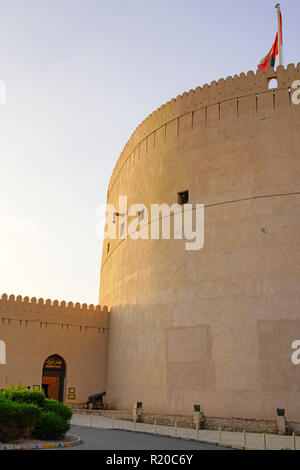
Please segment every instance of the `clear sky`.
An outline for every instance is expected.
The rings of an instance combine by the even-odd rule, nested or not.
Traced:
[[[104,203],[110,175],[123,147],[136,126],[157,107],[183,92],[229,75],[256,69],[259,61],[269,50],[274,40],[277,26],[274,0],[64,0],[0,0],[0,79],[7,83],[7,105],[0,105],[0,292],[97,304],[100,272],[101,243],[96,234],[96,213],[98,205]],[[300,62],[300,0],[282,0],[285,52],[285,63]]]

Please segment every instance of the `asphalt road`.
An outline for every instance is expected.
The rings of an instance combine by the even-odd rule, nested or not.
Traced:
[[[69,448],[60,448],[55,450],[134,450],[228,450],[228,449],[216,446],[173,438],[166,437],[126,431],[113,430],[109,429],[94,428],[72,425],[70,431],[78,436],[85,442],[81,445]]]

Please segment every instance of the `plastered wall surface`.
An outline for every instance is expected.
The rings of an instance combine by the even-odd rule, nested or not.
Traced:
[[[178,192],[189,190],[189,202],[205,204],[205,244],[202,250],[193,252],[184,250],[185,240],[105,240],[101,270],[100,303],[111,308],[109,338],[108,377],[107,386],[111,404],[119,409],[130,409],[134,401],[142,401],[146,412],[171,413],[190,413],[194,403],[200,403],[207,416],[274,418],[277,408],[285,408],[289,419],[300,419],[300,369],[291,362],[291,343],[300,337],[300,265],[299,261],[300,183],[299,147],[300,107],[293,104],[291,98],[293,81],[300,79],[300,65],[255,73],[251,72],[207,85],[179,96],[150,115],[135,131],[126,145],[114,169],[108,190],[108,201],[117,208],[119,195],[127,195],[129,204],[176,204]],[[269,90],[268,83],[271,78],[277,78],[278,88]]]
[[[4,294],[0,300],[0,339],[6,343],[6,365],[0,365],[0,387],[6,387],[13,383],[16,387],[18,382],[25,386],[42,385],[42,375],[44,362],[50,356],[57,354],[64,359],[66,366],[66,373],[64,383],[64,401],[72,403],[83,403],[89,395],[105,390],[106,386],[107,352],[107,343],[109,323],[107,307],[91,306],[70,303],[39,299],[33,299],[11,296]],[[75,400],[68,400],[68,388],[75,388]]]

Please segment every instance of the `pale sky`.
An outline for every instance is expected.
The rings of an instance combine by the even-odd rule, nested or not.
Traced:
[[[157,107],[179,94],[223,77],[256,69],[259,61],[269,50],[275,38],[277,24],[274,0],[108,0],[0,0],[0,79],[7,84],[7,104],[0,106],[0,293],[93,303],[98,303],[101,252],[102,244],[96,233],[96,213],[98,205],[105,202],[110,175],[123,147],[137,125]],[[285,63],[300,63],[300,0],[282,0]]]

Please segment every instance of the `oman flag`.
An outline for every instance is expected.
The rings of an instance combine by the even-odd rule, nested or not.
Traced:
[[[277,55],[278,55],[279,49],[279,44],[278,31],[276,34],[275,41],[271,48],[269,52],[261,61],[257,67],[263,69],[266,74],[268,68],[270,66],[274,67]],[[281,46],[283,45],[282,36],[282,17],[280,12],[280,19],[281,39]]]

